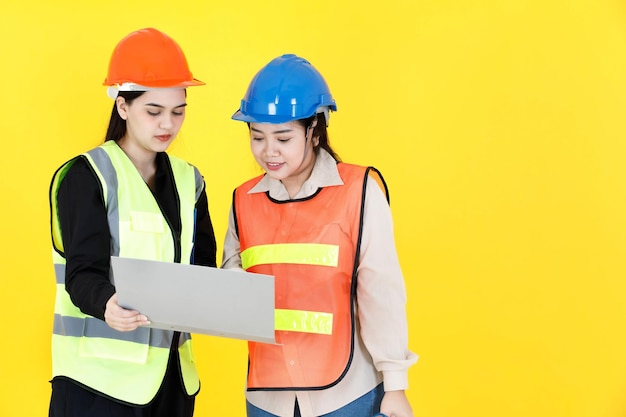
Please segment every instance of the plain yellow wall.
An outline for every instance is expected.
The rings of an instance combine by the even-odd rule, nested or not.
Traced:
[[[626,140],[626,4],[620,0],[416,0],[312,2],[279,1],[117,1],[100,2],[3,0],[0,6],[0,103],[2,200],[0,210],[3,343],[0,348],[0,417],[47,415],[50,369],[49,347],[55,290],[49,243],[48,186],[53,170],[68,158],[101,143],[112,104],[101,85],[111,51],[118,40],[132,30],[152,25],[172,35],[184,48],[194,75],[208,85],[189,89],[187,120],[171,152],[194,162],[206,177],[211,211],[221,249],[232,188],[258,171],[249,153],[245,125],[229,120],[255,71],[276,55],[289,52],[305,56],[325,75],[340,109],[331,119],[330,138],[345,161],[374,165],[382,171],[390,187],[398,250],[406,278],[411,347],[421,358],[411,370],[409,396],[417,417],[614,417],[626,415]],[[197,401],[197,415],[244,416],[245,342],[198,335],[195,340],[203,387]]]

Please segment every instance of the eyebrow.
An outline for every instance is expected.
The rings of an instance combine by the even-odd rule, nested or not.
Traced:
[[[164,109],[166,107],[164,106],[159,104],[153,103],[147,103],[144,105],[149,106],[156,107]],[[175,108],[179,108],[187,106],[187,103],[184,103],[174,107]]]
[[[270,133],[275,134],[277,134],[288,133],[293,131],[293,129],[286,128],[288,129],[277,130]],[[264,133],[264,132],[258,129],[251,127],[250,129],[258,133]]]

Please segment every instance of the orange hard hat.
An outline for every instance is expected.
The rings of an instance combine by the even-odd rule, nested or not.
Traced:
[[[181,48],[172,38],[160,31],[152,28],[146,28],[130,33],[117,44],[110,59],[107,76],[103,84],[110,86],[117,86],[121,90],[145,90],[149,88],[182,88],[190,86],[204,85],[205,83],[194,78],[189,69],[186,58]]]

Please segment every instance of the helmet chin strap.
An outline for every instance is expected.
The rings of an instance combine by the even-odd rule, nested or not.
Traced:
[[[326,127],[330,126],[329,125],[329,114],[330,114],[328,106],[321,106],[317,108],[316,113],[323,113],[325,117]]]

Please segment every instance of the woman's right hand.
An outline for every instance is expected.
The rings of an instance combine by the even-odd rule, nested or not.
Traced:
[[[134,310],[129,310],[122,307],[118,304],[117,294],[116,293],[107,301],[104,315],[105,321],[110,327],[116,330],[124,332],[136,330],[138,327],[149,324],[148,318],[144,315]]]

